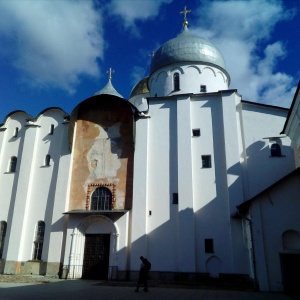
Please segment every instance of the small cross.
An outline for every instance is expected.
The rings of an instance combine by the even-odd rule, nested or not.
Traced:
[[[148,55],[153,58],[154,56],[154,49],[151,54]]]
[[[190,13],[191,11],[192,10],[187,10],[185,5],[183,12],[182,10],[180,13],[180,14],[184,14],[184,20],[183,25],[186,26],[188,25],[187,18],[186,19],[187,13]]]
[[[112,75],[115,71],[111,68],[109,68],[109,71],[108,69],[106,73],[109,74],[108,79],[111,80],[112,79]]]

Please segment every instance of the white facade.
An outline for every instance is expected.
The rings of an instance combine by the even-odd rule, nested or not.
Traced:
[[[6,235],[0,236],[1,272],[5,274],[57,274],[65,278],[80,278],[87,274],[86,268],[92,257],[86,254],[101,244],[101,249],[96,254],[104,257],[108,267],[94,267],[93,276],[103,270],[102,278],[135,279],[138,273],[141,254],[152,262],[151,278],[169,279],[182,278],[194,279],[202,274],[215,278],[225,274],[237,274],[255,279],[256,275],[251,254],[251,247],[241,219],[235,218],[238,206],[266,189],[295,169],[294,156],[289,137],[280,134],[289,111],[282,108],[243,101],[237,90],[228,89],[230,78],[225,69],[221,54],[209,44],[192,36],[194,42],[215,55],[208,56],[189,48],[189,61],[180,61],[185,56],[182,40],[189,41],[190,35],[186,32],[170,43],[173,57],[165,64],[163,50],[157,52],[149,79],[143,80],[143,87],[138,87],[127,102],[113,89],[111,83],[94,96],[80,103],[73,111],[70,118],[59,108],[49,108],[34,119],[24,112],[14,112],[6,118],[0,128],[0,222],[7,224]],[[42,221],[45,226],[41,256],[35,258],[37,225]],[[96,191],[103,192],[110,201],[110,208],[93,208],[93,201],[102,201],[102,196],[96,197]],[[12,156],[17,158],[16,169],[9,173]],[[278,285],[270,284],[266,289],[279,290]]]
[[[246,237],[250,244],[250,249],[253,249],[254,257],[250,257],[252,263],[256,270],[255,278],[260,291],[293,291],[298,288],[300,273],[299,269],[300,259],[300,227],[299,216],[300,204],[299,200],[300,186],[299,184],[300,178],[299,168],[294,171],[276,183],[253,198],[239,206],[239,210],[243,219],[245,228],[248,228]]]
[[[154,265],[158,267],[157,271],[170,271],[198,273],[208,273],[213,277],[223,273],[232,273],[247,274],[251,273],[251,266],[248,260],[248,253],[243,241],[241,224],[232,219],[238,205],[259,192],[293,170],[293,154],[287,137],[279,139],[284,157],[271,157],[269,137],[277,136],[283,126],[287,111],[276,107],[265,106],[241,101],[241,96],[232,90],[213,93],[207,93],[194,95],[190,94],[168,97],[155,97],[149,98],[148,118],[139,119],[136,124],[136,141],[135,158],[136,166],[134,175],[136,179],[134,183],[132,239],[139,245],[138,251],[132,251],[132,262],[139,253],[146,253]],[[214,244],[214,253],[205,253],[205,239],[212,239]],[[202,168],[202,155],[211,155],[211,168]],[[179,204],[172,204],[172,193],[178,193]],[[194,138],[192,129],[200,129],[200,136]],[[137,260],[134,268],[138,268]],[[146,199],[143,203],[139,199]]]
[[[0,185],[1,195],[1,205],[0,220],[7,222],[6,236],[3,251],[3,257],[5,257],[5,263],[2,267],[5,274],[24,273],[31,273],[36,271],[26,270],[26,261],[32,260],[33,252],[33,244],[37,225],[40,220],[44,221],[46,225],[45,236],[45,242],[43,247],[42,260],[48,262],[47,266],[41,266],[50,270],[44,270],[51,273],[51,267],[57,267],[60,260],[60,251],[50,250],[61,248],[63,241],[63,218],[62,213],[65,209],[66,190],[70,155],[67,142],[68,126],[64,122],[65,113],[61,109],[51,108],[35,119],[23,112],[16,112],[9,115],[1,128],[1,181]],[[10,160],[13,156],[17,157],[16,170],[12,172],[9,171]],[[47,154],[51,154],[50,164],[46,167],[45,160]]]
[[[300,167],[300,91],[300,80],[292,103],[291,108],[283,129],[282,133],[288,135],[292,142],[291,146],[292,146],[294,150],[296,167]]]

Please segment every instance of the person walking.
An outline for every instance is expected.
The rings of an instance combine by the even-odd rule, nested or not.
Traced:
[[[140,258],[142,262],[140,267],[139,276],[137,283],[137,286],[135,292],[139,292],[139,289],[140,285],[144,285],[144,289],[142,289],[146,292],[148,292],[148,286],[147,282],[148,278],[148,272],[151,268],[151,264],[147,259],[142,256]]]

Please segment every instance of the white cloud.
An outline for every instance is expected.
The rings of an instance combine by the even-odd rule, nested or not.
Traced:
[[[23,72],[23,78],[28,83],[35,87],[57,87],[72,93],[81,75],[94,76],[99,76],[99,71],[97,63],[97,59],[102,58],[104,45],[102,35],[101,14],[93,8],[93,1],[37,1],[24,0],[20,1],[0,1],[0,38],[10,45],[10,56],[14,61],[14,66]],[[9,51],[7,49],[2,51],[2,55],[8,55]]]
[[[152,18],[158,15],[159,10],[162,5],[170,3],[174,0],[145,0],[141,1],[133,0],[112,0],[110,4],[108,5],[110,13],[121,17],[124,21],[124,27],[130,30],[134,35],[138,36],[139,32],[136,26],[136,21],[144,21]]]
[[[243,99],[276,105],[289,107],[291,101],[295,90],[293,79],[290,75],[277,72],[276,67],[279,60],[284,58],[288,54],[281,41],[275,42],[271,40],[274,28],[277,23],[293,17],[293,11],[286,10],[283,6],[281,1],[260,0],[238,1],[231,0],[229,1],[205,1],[198,11],[196,12],[199,16],[198,33],[203,36],[203,34],[214,42],[221,51],[226,61],[227,70],[231,77],[231,88],[238,88],[238,91],[243,95]]]

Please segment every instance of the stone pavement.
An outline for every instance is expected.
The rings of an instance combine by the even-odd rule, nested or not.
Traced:
[[[97,299],[105,300],[109,299],[132,300],[138,299],[173,300],[197,300],[275,300],[290,300],[296,298],[279,293],[267,293],[248,291],[220,290],[221,289],[210,290],[198,288],[185,288],[173,286],[171,287],[151,287],[146,294],[141,288],[140,292],[135,293],[134,283],[117,285],[109,285],[105,282],[89,280],[62,280],[53,278],[39,277],[18,278],[16,279],[0,276],[0,300],[16,300],[20,299],[25,300],[63,300],[70,299],[75,300],[84,299],[88,300]]]

